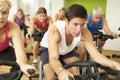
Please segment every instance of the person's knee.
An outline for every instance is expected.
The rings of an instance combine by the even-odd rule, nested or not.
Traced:
[[[39,42],[37,41],[35,41],[34,44],[34,46],[37,46],[35,47],[39,46]]]

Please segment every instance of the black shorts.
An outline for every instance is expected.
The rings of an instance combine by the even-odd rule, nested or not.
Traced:
[[[42,39],[46,31],[39,32],[37,29],[34,29],[33,37],[34,41],[36,41],[40,42]]]
[[[16,61],[15,52],[13,47],[9,46],[8,48],[1,52],[0,53],[0,60],[5,60],[12,61]]]
[[[26,36],[27,32],[28,34],[27,28],[30,28],[24,24],[20,25],[19,23],[20,29],[22,32],[23,30],[23,35]]]
[[[48,55],[49,57],[48,52],[48,48],[42,47],[40,47],[40,55],[42,59],[42,64],[44,65],[48,63],[49,63],[49,59]],[[67,54],[65,55],[60,55],[59,59],[61,62],[61,63],[65,64],[63,60],[68,58],[76,56],[77,57],[78,57],[78,53],[74,50],[76,49],[73,50]]]
[[[14,48],[10,46],[8,48],[3,51],[0,52],[0,60],[11,61],[16,62],[16,58]],[[12,66],[11,70],[9,71],[12,72],[16,71],[20,69],[18,65],[16,63],[16,66]]]

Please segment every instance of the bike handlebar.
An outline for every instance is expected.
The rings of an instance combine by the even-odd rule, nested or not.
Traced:
[[[75,80],[77,78],[79,78],[83,80],[87,80],[89,75],[90,76],[92,76],[90,77],[97,79],[95,80],[99,80],[100,75],[97,67],[95,66],[95,62],[91,61],[75,61],[77,62],[73,62],[69,64],[62,66],[66,69],[74,66],[79,67],[86,67],[87,68],[86,79],[84,76],[86,75],[81,75],[75,76]],[[92,72],[91,68],[93,67],[94,68],[94,72]]]
[[[113,39],[115,38],[111,35],[106,35],[104,34],[100,36],[100,38],[102,41],[106,41],[108,39]]]
[[[95,80],[102,80],[100,78],[103,76],[105,76],[107,79],[107,75],[112,74],[112,75],[116,75],[116,77],[112,80],[120,80],[120,71],[116,70],[113,70],[107,67],[101,65],[92,61],[78,61],[68,64],[64,65],[63,67],[66,69],[74,66],[79,67],[86,67],[87,69],[85,70],[87,70],[85,74],[84,75],[82,74],[73,76],[75,77],[75,79],[76,80],[76,78],[81,80],[88,80],[88,77],[90,77],[94,79]],[[101,69],[105,70],[104,74],[105,72],[105,75],[100,75],[103,74],[98,70]],[[93,67],[94,71],[91,70]]]
[[[0,60],[0,65],[13,66],[18,66],[16,62],[12,61],[10,61]],[[30,74],[36,73],[35,72],[35,70],[33,69],[29,69],[26,71]]]
[[[107,77],[107,75],[112,74],[110,75],[115,75],[117,76],[113,79],[111,80],[120,80],[120,71],[116,70],[113,70],[107,67],[101,65],[97,63],[96,62],[96,66],[101,69],[105,70],[104,74],[105,72],[104,76]]]
[[[103,32],[97,31],[99,32],[92,33],[93,37],[94,40],[101,39],[102,41],[106,41],[108,39],[114,39],[114,36],[110,35],[103,34]]]

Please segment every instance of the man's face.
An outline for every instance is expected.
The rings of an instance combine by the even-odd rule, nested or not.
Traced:
[[[102,15],[98,13],[96,13],[92,15],[92,20],[93,24],[96,24],[101,20],[102,16]]]
[[[69,32],[73,35],[71,36],[78,37],[79,36],[82,30],[82,29],[84,26],[86,19],[78,18],[74,18],[70,20],[68,24]]]

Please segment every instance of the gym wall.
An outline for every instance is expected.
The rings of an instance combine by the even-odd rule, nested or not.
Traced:
[[[107,0],[65,0],[65,5],[67,9],[70,5],[75,4],[80,4],[84,6],[87,10],[88,14],[92,12],[93,8],[97,7],[98,6],[102,7],[104,14],[106,14],[106,4]]]
[[[118,29],[120,26],[120,8],[119,10],[120,4],[120,0],[107,0],[106,13],[106,18],[109,26],[112,31],[120,34],[120,30],[119,32]],[[104,46],[105,49],[112,50],[120,51],[120,37],[117,39],[110,40],[110,38]]]

